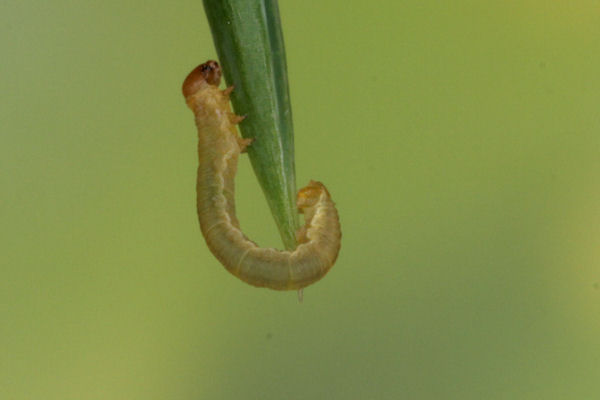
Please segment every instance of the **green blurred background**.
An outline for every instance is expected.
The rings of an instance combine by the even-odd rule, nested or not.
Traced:
[[[249,286],[228,274],[209,253],[199,231],[195,208],[196,137],[193,119],[180,94],[180,83],[192,67],[216,55],[200,0],[176,2],[70,1],[6,1],[0,7],[0,214],[0,399],[598,399],[600,386],[600,9],[597,1],[417,1],[346,2],[338,0],[280,2],[294,114],[299,186],[314,178],[326,183],[338,205],[344,234],[341,254],[335,267],[323,280],[305,290],[304,304],[299,304],[294,292],[281,293]],[[237,181],[239,215],[246,232],[264,246],[280,246],[279,236],[247,160],[243,159]]]

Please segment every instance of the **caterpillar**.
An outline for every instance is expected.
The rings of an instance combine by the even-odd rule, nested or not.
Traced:
[[[233,87],[220,91],[221,70],[217,61],[208,61],[191,71],[183,82],[182,91],[188,107],[193,111],[198,133],[197,210],[201,231],[210,250],[229,272],[250,285],[278,290],[299,290],[319,280],[331,269],[337,258],[341,245],[341,232],[338,213],[328,191],[321,182],[312,181],[297,193],[297,207],[304,216],[305,223],[296,234],[298,245],[294,251],[282,251],[270,248],[261,248],[242,233],[235,211],[234,182],[239,155],[251,144],[251,140],[240,138],[236,126],[244,119],[231,111],[229,100]]]

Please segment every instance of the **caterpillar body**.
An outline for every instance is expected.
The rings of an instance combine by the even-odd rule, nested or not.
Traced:
[[[184,81],[182,91],[189,108],[193,111],[198,132],[197,211],[202,233],[210,250],[229,272],[251,285],[279,290],[299,290],[322,278],[335,263],[341,244],[341,234],[338,213],[328,191],[321,182],[312,181],[297,193],[297,208],[304,214],[305,224],[296,234],[298,245],[294,251],[282,251],[270,248],[261,248],[242,233],[235,211],[234,192],[234,181],[239,156],[252,141],[238,136],[236,125],[244,119],[232,113],[228,100],[232,89],[219,90],[221,75],[220,67],[216,61],[209,61],[195,68]]]

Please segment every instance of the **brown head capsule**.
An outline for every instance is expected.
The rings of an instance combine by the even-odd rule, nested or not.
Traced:
[[[185,98],[197,92],[206,83],[215,86],[219,86],[221,77],[221,69],[219,65],[216,61],[210,60],[198,66],[188,74],[182,85],[182,93]]]

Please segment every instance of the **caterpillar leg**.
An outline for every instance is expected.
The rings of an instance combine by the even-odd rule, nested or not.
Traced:
[[[246,117],[245,115],[240,116],[233,114],[231,114],[230,119],[231,123],[234,124],[238,124],[242,122]]]
[[[223,92],[224,96],[229,97],[229,95],[233,92],[234,88],[234,85],[231,85],[222,91],[222,94]]]
[[[251,145],[254,140],[253,138],[242,138],[238,137],[237,139],[239,147],[240,147],[240,152],[245,153],[243,152],[247,152],[247,147]]]

